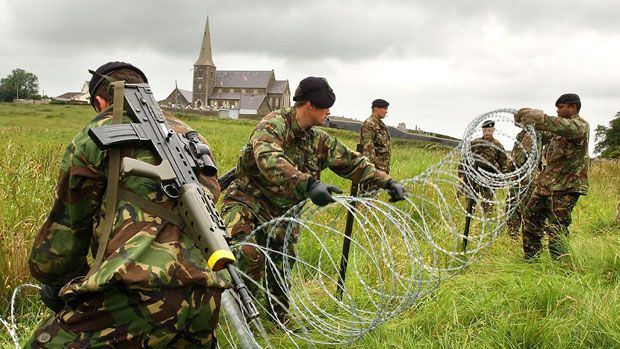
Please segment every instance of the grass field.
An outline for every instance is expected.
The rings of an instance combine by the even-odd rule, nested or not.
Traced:
[[[493,246],[483,259],[460,275],[445,282],[431,297],[427,297],[414,308],[382,326],[352,346],[360,348],[620,348],[620,226],[613,221],[620,184],[620,165],[612,163],[593,163],[590,174],[590,194],[580,199],[574,212],[571,234],[572,264],[567,266],[554,263],[546,256],[540,263],[528,264],[521,262],[520,246],[503,235]],[[0,104],[0,226],[0,316],[5,318],[8,313],[8,301],[14,288],[25,282],[34,282],[29,276],[26,260],[34,235],[48,212],[57,175],[59,158],[72,136],[93,116],[91,108],[86,106],[18,105]],[[245,143],[254,125],[253,121],[238,121],[181,116],[208,139],[220,170],[224,171],[235,164],[239,150]],[[394,178],[413,177],[443,158],[449,150],[437,145],[397,140],[394,145]],[[20,337],[24,341],[34,328],[43,311],[33,290],[27,291],[20,297],[17,308]],[[357,142],[357,134],[330,130],[351,147]],[[346,189],[349,185],[347,181],[327,172],[324,180]],[[0,348],[12,348],[8,334],[0,326]]]

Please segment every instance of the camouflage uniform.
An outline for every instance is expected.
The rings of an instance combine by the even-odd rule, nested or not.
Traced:
[[[324,131],[315,127],[305,130],[300,128],[295,108],[285,108],[271,113],[261,120],[253,132],[248,143],[242,150],[237,166],[236,178],[224,194],[222,213],[224,220],[233,243],[245,241],[265,246],[268,237],[264,231],[259,231],[254,235],[248,236],[259,225],[282,215],[295,205],[305,200],[308,194],[307,186],[310,178],[320,180],[321,171],[327,167],[341,176],[360,183],[369,183],[383,187],[390,179],[386,173],[378,170],[364,157],[350,150],[338,140]],[[240,268],[260,283],[264,276],[264,256],[250,246],[245,246],[238,254]],[[282,250],[285,233],[284,229],[278,228],[270,238],[269,249]],[[289,302],[276,284],[268,271],[267,280],[271,292],[286,306]],[[291,233],[293,240],[286,253],[293,255],[298,232],[295,228]],[[282,271],[281,255],[275,253],[270,257],[275,261],[278,269]],[[275,315],[280,316],[286,310],[276,306]]]
[[[372,114],[362,125],[360,132],[360,143],[363,147],[363,153],[375,166],[378,169],[389,174],[390,170],[391,148],[391,138],[386,126],[380,118]],[[361,192],[370,192],[380,189],[376,186],[371,185],[365,184],[367,185],[361,185]]]
[[[389,174],[390,170],[391,148],[391,138],[386,126],[380,118],[372,114],[362,125],[360,132],[360,142],[363,146],[363,153],[375,166],[378,169]]]
[[[548,224],[546,228],[549,238],[549,248],[551,256],[556,259],[568,252],[563,241],[569,236],[568,226],[571,222],[571,213],[580,195],[587,195],[588,179],[589,156],[588,152],[589,124],[577,114],[568,118],[563,118],[544,115],[540,122],[533,124],[537,130],[547,131],[551,135],[544,138],[543,143],[549,142],[544,153],[544,166],[537,179],[537,185],[531,198],[526,205],[523,221],[523,248],[526,259],[536,257],[542,248],[541,240],[544,236],[545,220]]]
[[[76,135],[63,156],[52,210],[37,236],[29,258],[29,264],[32,275],[43,284],[63,287],[60,293],[66,304],[60,312],[42,322],[26,347],[32,348],[137,347],[165,348],[170,347],[207,347],[215,343],[214,336],[222,289],[230,286],[228,280],[208,269],[206,261],[189,236],[179,228],[129,202],[118,199],[115,220],[102,263],[90,273],[87,259],[88,249],[97,250],[104,219],[108,164],[107,152],[101,151],[87,134],[88,129],[111,124],[111,113],[101,113],[84,129]],[[119,186],[174,211],[177,202],[163,194],[158,183],[151,179],[135,176],[121,177]],[[152,164],[158,163],[157,157],[149,148],[122,147],[121,157],[130,157]],[[216,178],[201,176],[201,181],[216,198],[220,194]],[[179,120],[167,115],[171,127],[177,132],[186,133],[190,129]],[[129,117],[124,117],[124,122],[130,122]]]
[[[527,152],[531,150],[532,144],[530,134],[525,130],[521,130],[517,136],[511,153],[512,161],[508,163],[507,172],[511,172],[520,167],[527,161]],[[534,189],[535,178],[539,174],[537,169],[532,175],[533,180],[531,183],[526,192],[522,194],[523,196],[511,215],[508,219],[507,224],[509,235],[517,240],[520,233],[522,222],[523,212],[528,201],[531,196]],[[510,195],[507,199],[507,211],[509,211],[521,188],[514,188],[510,190]],[[528,178],[524,178],[521,185],[527,185]],[[540,148],[540,139],[538,144]]]
[[[498,140],[492,138],[488,141],[481,137],[473,140],[471,143],[471,152],[476,160],[474,166],[490,172],[504,171],[507,167],[507,156],[503,146]],[[485,200],[481,204],[484,212],[488,212],[492,208],[492,204],[489,201],[493,200],[494,194],[491,188],[480,186],[471,182],[464,170],[464,165],[461,161],[458,168],[459,177],[463,177],[464,185],[472,185],[474,190]]]

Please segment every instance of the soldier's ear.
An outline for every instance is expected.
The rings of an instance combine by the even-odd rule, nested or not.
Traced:
[[[100,112],[105,109],[109,106],[109,104],[105,99],[100,96],[96,95],[98,96],[95,96],[95,110],[98,112]]]

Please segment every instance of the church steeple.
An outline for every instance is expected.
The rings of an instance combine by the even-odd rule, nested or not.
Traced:
[[[210,34],[209,25],[209,18],[207,17],[203,37],[201,49],[198,59],[194,64],[193,91],[193,103],[195,107],[206,107],[208,104],[208,97],[213,91],[215,80],[215,72],[216,68],[213,62],[212,55]]]
[[[212,55],[211,42],[209,24],[209,19],[207,15],[207,18],[203,35],[202,45],[199,57],[194,66],[200,66],[198,65],[207,66],[215,66],[212,59]]]

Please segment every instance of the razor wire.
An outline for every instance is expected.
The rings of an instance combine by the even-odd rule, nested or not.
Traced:
[[[399,181],[407,191],[405,201],[388,204],[386,191],[370,192],[358,197],[336,196],[336,202],[324,207],[319,207],[303,202],[289,210],[286,214],[256,228],[252,234],[266,236],[266,244],[239,243],[232,248],[253,247],[264,256],[264,273],[271,276],[262,280],[253,280],[244,270],[236,269],[247,284],[259,290],[252,295],[261,315],[259,326],[252,326],[242,321],[244,339],[239,338],[239,321],[225,313],[220,316],[218,339],[220,347],[263,347],[312,347],[318,345],[348,345],[389,320],[408,310],[421,298],[431,293],[446,279],[453,276],[481,257],[500,234],[507,220],[521,202],[530,185],[541,155],[533,126],[523,127],[530,135],[532,146],[528,150],[501,126],[513,126],[514,109],[499,109],[478,116],[467,126],[461,144],[436,164],[417,176]],[[513,140],[526,154],[526,162],[510,171],[501,171],[472,151],[472,140],[480,135],[481,124],[487,120],[496,121],[496,135]],[[346,281],[341,299],[336,295],[342,243],[344,239],[344,216],[352,214],[354,222]],[[15,323],[15,299],[22,287],[35,285],[23,284],[14,289],[8,321],[0,318],[15,345],[19,349],[18,327]],[[270,290],[274,287],[284,290],[286,304]],[[462,229],[467,219],[472,223],[467,237]],[[283,316],[274,314],[277,307],[289,309]],[[474,209],[468,213],[467,200],[475,202]],[[276,242],[272,237],[283,234],[285,240]],[[462,248],[466,239],[468,248]]]
[[[386,191],[368,193],[359,197],[337,196],[335,203],[321,208],[303,201],[283,215],[258,227],[250,234],[267,242],[263,244],[251,243],[249,239],[232,247],[236,250],[248,246],[260,252],[264,259],[262,280],[254,280],[242,270],[238,270],[246,283],[259,290],[253,294],[267,331],[255,332],[254,347],[312,347],[318,345],[341,346],[350,344],[377,327],[411,308],[418,300],[434,291],[444,280],[455,275],[482,256],[503,230],[507,220],[521,203],[531,183],[541,157],[535,131],[531,125],[524,128],[530,135],[532,146],[528,149],[507,130],[516,128],[513,122],[515,109],[500,109],[477,116],[466,128],[461,144],[435,165],[417,176],[399,181],[407,191],[405,201],[388,204]],[[526,153],[526,162],[519,166],[510,159],[512,170],[498,169],[471,149],[476,146],[472,141],[480,136],[481,125],[487,119],[496,123],[495,136],[511,140]],[[353,214],[354,224],[346,281],[341,299],[337,296],[341,248],[344,238],[344,224],[346,213]],[[220,347],[235,347],[238,340],[223,320],[219,339]],[[463,234],[466,219],[470,224],[469,234]],[[279,297],[272,290],[280,288],[284,296]],[[278,314],[277,309],[288,308],[287,314]],[[471,213],[467,209],[468,199],[473,203]],[[285,236],[283,241],[276,240],[275,236]]]

